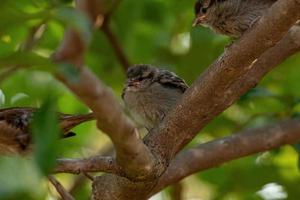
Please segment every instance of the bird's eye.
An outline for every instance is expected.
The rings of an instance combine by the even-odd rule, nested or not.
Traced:
[[[201,10],[201,11],[204,15],[207,11],[207,8],[202,7]]]
[[[140,81],[144,80],[144,77],[140,77],[136,80]]]

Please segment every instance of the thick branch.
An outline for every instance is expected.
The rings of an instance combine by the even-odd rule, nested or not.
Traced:
[[[255,86],[258,81],[272,68],[294,53],[299,50],[299,31],[291,32],[276,46],[264,54],[262,53],[275,44],[292,25],[294,20],[299,17],[300,13],[296,13],[300,6],[298,2],[290,0],[286,1],[280,0],[277,4],[272,7],[270,12],[265,16],[253,30],[247,33],[220,58],[199,78],[187,92],[179,104],[169,116],[145,138],[145,141],[161,162],[161,173],[169,163],[172,157],[187,143],[210,121],[235,101],[245,92]],[[95,178],[93,185],[93,199],[113,199],[125,199],[138,200],[145,199],[150,194],[149,187],[153,187],[156,182],[140,184],[128,181],[113,175],[108,175]],[[254,76],[253,81],[245,81],[248,75]],[[260,71],[259,66],[265,67]],[[107,182],[113,183],[107,186]]]
[[[49,176],[48,178],[49,180],[56,189],[57,191],[60,195],[62,199],[63,200],[75,200],[69,192],[68,194],[68,191],[56,180],[53,176]]]
[[[77,174],[91,172],[104,172],[116,174],[121,175],[122,171],[120,167],[119,167],[114,159],[110,157],[94,156],[96,157],[92,157],[85,159],[60,159],[57,161],[57,165],[54,171],[56,173],[70,173]]]
[[[80,174],[80,175],[76,177],[76,178],[73,182],[71,187],[70,188],[69,193],[72,194],[76,193],[86,182],[87,180],[85,175],[84,174]],[[114,151],[113,146],[110,146],[109,144],[109,146],[103,149],[99,150],[100,151],[96,154],[103,156],[112,156]]]
[[[78,72],[79,80],[75,82],[60,74],[58,78],[78,96],[94,113],[97,120],[98,128],[108,134],[114,144],[116,151],[118,164],[124,169],[128,177],[142,178],[150,173],[154,164],[154,159],[150,151],[140,138],[138,133],[134,126],[127,120],[121,108],[110,89],[103,84],[89,69],[82,67],[83,63],[83,55],[86,49],[86,45],[78,33],[73,30],[68,30],[63,41],[54,58],[58,62],[67,62],[72,63],[79,67]],[[99,2],[95,0],[87,1],[79,0],[77,1],[78,7],[85,11],[89,11],[88,15],[93,19],[97,19],[95,16],[102,14],[90,9],[94,8],[100,12],[101,10],[99,5],[92,4]]]
[[[132,176],[134,177],[139,175],[143,176],[148,174],[154,164],[154,160],[151,153],[140,139],[137,131],[127,119],[112,93],[110,89],[105,86],[86,68],[80,68],[80,78],[77,83],[67,80],[64,76],[60,79],[92,110],[97,120],[98,127],[106,133],[110,133],[108,135],[111,139],[115,147],[116,151],[118,164],[124,168],[124,171],[128,172],[128,176]]]
[[[168,185],[178,181],[187,176],[200,171],[218,166],[226,162],[256,153],[262,152],[288,144],[293,144],[300,141],[300,118],[283,122],[276,125],[255,129],[249,130],[220,139],[200,145],[197,147],[183,152],[176,156],[174,160],[171,163],[165,174],[161,177],[159,182],[153,192],[157,192]]]
[[[259,73],[257,68],[249,74],[255,76],[255,84],[251,81],[241,82],[246,75],[253,67],[262,53],[276,44],[300,17],[300,3],[296,0],[278,0],[258,22],[258,24],[250,31],[244,34],[242,38],[234,44],[214,63],[208,68],[198,80],[197,79],[172,112],[165,119],[146,139],[146,143],[151,146],[164,165],[168,165],[170,159],[190,141],[194,138],[197,133],[214,118],[232,104],[243,94],[248,90],[254,87],[258,80],[260,80],[265,73],[255,75]],[[282,61],[290,52],[289,50],[286,55],[282,50],[283,56],[279,56],[279,60],[275,57],[270,57],[275,61],[269,61],[266,59],[262,59],[261,64],[265,63],[269,64],[273,67]],[[292,43],[293,46],[299,48],[299,44]],[[265,58],[272,55],[267,54]],[[289,47],[284,47],[286,51]]]

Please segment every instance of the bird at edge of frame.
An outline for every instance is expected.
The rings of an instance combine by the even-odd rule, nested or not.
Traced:
[[[239,38],[242,34],[253,26],[266,11],[269,8],[278,0],[197,0],[194,7],[195,11],[195,20],[193,26],[202,25],[210,27],[212,30],[218,34],[226,35],[233,38]]]
[[[151,65],[145,64],[139,64],[133,66],[129,68],[126,75],[127,79],[123,90],[122,97],[126,107],[129,111],[135,122],[139,125],[146,128],[149,131],[157,125],[159,124],[172,108],[181,97],[188,87],[184,80],[180,78],[174,73],[167,70],[157,68]]]
[[[30,132],[30,124],[32,120],[34,113],[38,110],[37,108],[21,107],[17,107],[11,108],[0,109],[0,154],[25,154],[29,153],[32,149],[32,136]],[[86,114],[80,115],[73,115],[58,113],[59,125],[62,131],[62,138],[66,138],[68,137],[75,136],[75,133],[69,131],[76,126],[84,122],[89,121],[94,119],[93,113]]]

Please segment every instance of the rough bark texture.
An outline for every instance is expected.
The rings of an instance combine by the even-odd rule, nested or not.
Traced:
[[[278,1],[251,31],[247,32],[243,37],[229,48],[192,86],[186,93],[175,109],[165,119],[165,120],[146,137],[145,142],[152,151],[158,160],[161,167],[159,173],[163,172],[164,167],[167,167],[170,161],[176,154],[179,151],[210,121],[237,100],[243,94],[248,90],[254,87],[263,75],[258,76],[254,83],[250,81],[242,84],[238,80],[250,71],[255,63],[260,59],[262,63],[266,63],[273,65],[280,63],[285,57],[279,56],[279,59],[268,53],[260,57],[267,49],[274,46],[285,34],[300,16],[299,10],[300,6],[299,2],[295,1]],[[93,184],[93,199],[105,200],[107,196],[114,194],[115,199],[145,199],[149,190],[153,185],[130,182],[126,179],[111,175],[96,178]],[[274,58],[276,61],[267,61]],[[107,184],[108,181],[115,184]],[[243,85],[243,87],[236,87],[239,85]],[[152,183],[156,183],[155,179]]]
[[[186,92],[184,96],[173,111],[165,119],[160,125],[149,134],[146,140],[147,145],[153,147],[153,151],[165,166],[174,156],[179,151],[211,120],[231,105],[243,94],[248,90],[254,87],[255,85],[247,83],[241,88],[236,87],[234,91],[229,87],[235,82],[241,84],[241,82],[236,82],[242,75],[248,72],[263,53],[269,48],[275,46],[277,42],[281,39],[290,28],[300,17],[299,9],[300,5],[297,1],[286,1],[278,0],[270,9],[258,22],[253,28],[242,36],[237,42],[233,44],[200,76]],[[272,59],[276,59],[274,56]]]
[[[265,151],[287,144],[292,144],[300,142],[300,119],[293,119],[295,120],[290,120],[274,125],[262,128],[247,130],[246,131],[200,145],[196,147],[180,153],[175,158],[170,164],[168,169],[160,179],[153,192],[154,193],[159,191],[168,185],[178,181],[194,173],[207,169],[219,166],[225,162],[243,157],[249,155]]]
[[[84,54],[88,45],[87,41],[77,32],[69,28],[66,32],[65,36],[53,59],[59,63],[72,63],[78,71],[79,79],[75,82],[70,80],[61,73],[56,76],[93,111],[99,128],[109,136],[113,143],[116,151],[116,158],[106,157],[96,157],[80,160],[59,160],[56,172],[63,172],[74,173],[102,171],[112,173],[95,178],[93,182],[92,198],[96,200],[142,200],[147,198],[169,184],[175,183],[182,178],[192,173],[218,165],[230,160],[299,141],[300,137],[300,120],[291,120],[275,126],[246,132],[211,142],[179,154],[173,162],[170,162],[182,148],[195,137],[203,127],[236,101],[239,97],[257,84],[267,72],[300,49],[300,27],[291,28],[300,17],[300,0],[278,0],[250,31],[246,33],[235,43],[228,48],[194,83],[187,91],[179,103],[160,125],[152,130],[143,141],[139,137],[137,130],[128,120],[110,89],[101,82],[84,64]],[[77,8],[86,13],[93,25],[99,16],[105,18],[110,8],[120,1],[92,0],[76,0]],[[182,166],[185,161],[188,165]]]
[[[57,165],[54,172],[57,173],[71,173],[78,174],[88,172],[103,172],[112,173],[120,175],[122,175],[122,171],[120,167],[117,164],[115,160],[111,157],[110,157],[95,156],[87,159],[60,159],[57,161]]]
[[[117,156],[116,157],[118,163],[127,175],[129,177],[136,179],[141,179],[148,176],[153,168],[155,161],[153,156],[148,148],[144,144],[140,138],[136,128],[128,121],[111,90],[102,83],[90,70],[83,66],[83,54],[86,48],[85,40],[81,38],[79,33],[74,30],[68,29],[62,43],[54,57],[54,61],[61,63],[72,63],[78,68],[79,80],[75,82],[60,74],[57,75],[58,79],[64,83],[71,90],[94,112],[97,123],[99,129],[108,134],[115,147]],[[104,11],[98,3],[105,7],[103,1],[91,0],[87,1],[81,0],[76,1],[78,8],[85,12],[94,23],[98,15],[102,15]]]

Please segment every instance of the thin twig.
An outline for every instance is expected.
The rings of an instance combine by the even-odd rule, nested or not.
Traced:
[[[276,46],[300,17],[300,4],[295,0],[286,1],[280,0],[270,7],[268,12],[256,23],[252,29],[247,32],[236,42],[229,47],[192,85],[185,93],[173,110],[166,116],[161,124],[155,128],[146,136],[145,141],[148,146],[154,146],[153,150],[167,167],[172,158],[189,142],[198,134],[200,130],[231,105],[242,95],[257,84],[268,71],[272,69],[288,57],[298,51],[300,44],[295,41],[290,41],[290,38],[297,38],[297,35],[293,36],[292,35],[271,51],[267,53],[272,47]],[[265,62],[269,64],[265,70],[257,67],[261,65],[265,66]],[[286,49],[283,52],[282,48]]]
[[[84,40],[79,32],[70,28],[66,32],[63,41],[53,57],[54,61],[57,63],[70,63],[77,67],[78,71],[78,79],[76,82],[69,80],[69,78],[62,74],[57,74],[57,78],[62,82],[75,94],[94,112],[98,128],[108,135],[112,141],[116,150],[116,159],[118,163],[126,173],[128,177],[137,178],[141,179],[147,177],[154,170],[155,158],[153,154],[140,138],[137,130],[125,115],[117,100],[109,88],[105,85],[86,67],[84,67],[84,54],[87,48],[86,40]],[[77,1],[77,8],[87,13],[94,25],[97,15],[103,15],[101,7],[101,3],[106,3],[101,1]]]
[[[122,66],[124,71],[126,72],[129,67],[130,67],[130,63],[127,56],[126,55],[117,37],[111,29],[109,23],[109,18],[106,18],[104,22],[101,28],[101,29],[110,43],[114,51],[117,58]]]
[[[218,166],[226,162],[246,156],[280,147],[280,146],[288,144],[294,144],[300,141],[300,119],[293,119],[260,128],[245,130],[239,133],[199,145],[196,147],[182,152],[176,156],[165,173],[160,179],[152,193],[154,194],[172,183],[180,181],[183,178],[200,171]]]
[[[49,180],[56,189],[57,191],[60,195],[63,200],[75,200],[75,199],[61,184],[56,180],[54,176],[48,176],[48,178]]]
[[[85,172],[83,172],[84,176],[88,178],[89,180],[94,181],[94,177],[90,174]]]
[[[22,52],[26,51],[30,51],[36,44],[41,38],[44,32],[45,21],[42,21],[41,23],[31,28],[28,35],[27,39],[24,42],[24,43],[20,45],[19,51],[23,51]],[[0,75],[0,83],[1,83],[12,75],[12,74],[18,70],[19,66],[8,66]]]
[[[85,175],[81,174],[80,175],[76,177],[77,178],[73,181],[73,185],[70,188],[69,193],[72,194],[73,194],[80,188],[85,184],[87,179]],[[113,156],[113,152],[114,152],[113,146],[110,146],[104,149],[99,150],[98,154],[96,155],[107,156]]]
[[[121,169],[117,164],[115,160],[111,157],[94,156],[89,158],[83,159],[58,159],[57,161],[57,165],[54,171],[56,173],[68,173],[77,174],[91,172],[102,172],[111,173],[115,174],[122,175],[123,173]]]

